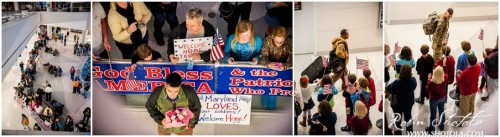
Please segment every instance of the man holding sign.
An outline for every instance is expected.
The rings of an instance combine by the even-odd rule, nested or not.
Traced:
[[[167,54],[168,52],[168,59],[173,63],[179,62],[179,58],[175,57],[174,50],[174,39],[187,39],[205,37],[212,37],[216,33],[215,29],[213,25],[203,19],[203,15],[201,9],[195,8],[189,10],[186,14],[186,21],[181,24],[175,28],[169,36]],[[206,62],[210,62],[210,50],[199,53],[191,53],[189,56],[194,60],[202,60]]]
[[[158,125],[158,135],[169,135],[173,133],[179,135],[193,135],[193,129],[198,122],[201,108],[200,100],[195,91],[194,88],[188,85],[181,85],[182,79],[180,75],[176,73],[172,73],[167,76],[166,83],[164,86],[160,86],[154,89],[147,101],[145,106],[148,111],[150,115]]]

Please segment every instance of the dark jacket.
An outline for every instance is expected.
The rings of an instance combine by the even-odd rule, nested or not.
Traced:
[[[337,116],[335,112],[332,112],[330,116],[330,117],[321,116],[319,113],[315,113],[311,119],[309,121],[308,119],[308,124],[311,125],[310,132],[309,130],[310,135],[335,135],[335,125],[337,121]],[[323,126],[320,125],[323,125],[327,127],[327,131],[325,132],[323,132]],[[317,124],[318,125],[311,123],[314,121],[318,121],[321,123],[321,124]]]
[[[162,58],[161,54],[158,52],[153,50],[152,53],[152,60],[157,60],[158,58]],[[141,59],[137,54],[134,54],[132,57],[131,62],[132,60],[132,64],[136,64],[139,60],[143,60],[145,59]]]
[[[387,91],[391,94],[395,94],[399,97],[397,98],[399,102],[398,106],[392,106],[394,109],[394,107],[399,108],[407,108],[413,106],[414,102],[414,92],[416,88],[417,84],[416,79],[413,77],[409,78],[411,79],[398,79],[393,82],[386,87],[386,91]]]
[[[169,36],[167,53],[168,55],[169,56],[172,54],[174,54],[174,39],[185,39],[186,37],[187,31],[186,22],[183,22],[172,31]],[[215,35],[216,31],[212,24],[204,20],[203,20],[202,24],[204,28],[204,37],[212,37]],[[210,50],[207,51],[199,54],[201,57],[205,62],[209,62],[210,60]],[[171,59],[168,57],[169,61]]]
[[[421,57],[417,60],[416,69],[417,73],[419,76],[420,80],[424,80],[424,82],[426,82],[428,78],[428,74],[431,73],[432,73],[434,65],[434,60],[432,56],[430,55],[426,56],[428,57]]]
[[[189,105],[189,109],[194,113],[194,117],[190,120],[189,127],[194,128],[195,126],[198,122],[200,114],[201,109],[201,105],[200,100],[197,95],[193,87],[192,87],[188,85],[182,85],[181,87],[184,92],[187,99],[188,99]],[[159,98],[163,88],[166,88],[163,86],[158,86],[160,87],[156,87],[150,95],[147,101],[145,106],[148,111],[148,112],[157,124],[162,125],[162,121],[165,117],[165,114],[162,114],[157,108],[157,102]]]

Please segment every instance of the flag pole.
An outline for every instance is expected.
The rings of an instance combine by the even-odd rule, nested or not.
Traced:
[[[482,35],[481,39],[482,43],[482,48],[484,53],[485,48],[484,50],[484,31],[481,27],[481,30],[480,35]]]
[[[355,68],[356,72],[356,77],[358,77],[358,73],[357,62],[358,60],[356,55],[356,70]]]

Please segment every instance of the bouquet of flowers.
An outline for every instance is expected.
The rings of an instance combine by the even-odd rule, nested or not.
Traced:
[[[185,126],[189,124],[190,119],[194,117],[194,114],[187,108],[177,108],[166,112],[165,114],[165,118],[162,123],[163,123],[164,127],[165,128],[180,127]]]

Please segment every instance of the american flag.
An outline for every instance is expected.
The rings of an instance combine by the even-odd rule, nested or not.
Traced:
[[[323,67],[327,68],[328,66],[328,59],[326,57],[322,56],[322,61]]]
[[[220,34],[219,33],[218,28],[216,32],[216,33],[213,39],[213,45],[211,50],[211,54],[210,57],[211,61],[214,61],[220,59],[224,57],[224,54],[221,48],[224,46],[224,42]]]
[[[391,65],[395,65],[396,63],[396,59],[395,54],[392,54],[392,55],[388,57],[389,61],[390,61]]]
[[[484,35],[484,31],[481,27],[480,32],[480,34],[478,38],[478,39],[483,40]]]
[[[399,44],[398,43],[399,42],[395,43],[394,54],[399,53],[401,51],[401,47],[397,45]]]
[[[323,90],[323,95],[330,94],[332,94],[332,87],[331,86],[333,85],[329,84],[325,84],[327,85],[324,85]]]
[[[348,74],[345,74],[344,77],[345,85],[348,86],[352,84],[350,83],[348,78]]]
[[[133,90],[140,87],[140,85],[135,79],[134,71],[133,71],[129,72],[129,73],[126,80],[126,85],[125,85],[127,90]]]
[[[356,60],[357,68],[357,69],[368,70],[369,69],[368,65],[369,66],[368,60],[362,59],[358,59]]]

